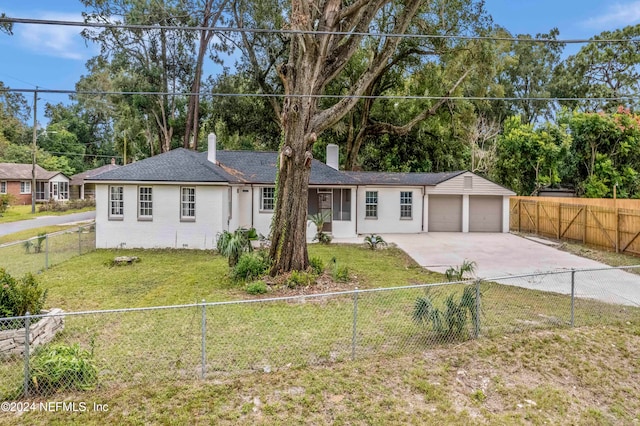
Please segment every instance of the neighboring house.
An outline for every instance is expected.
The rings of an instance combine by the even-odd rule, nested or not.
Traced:
[[[32,200],[32,164],[0,163],[0,194],[11,194],[14,198],[14,203],[23,205],[30,204]],[[65,201],[69,200],[69,178],[60,172],[54,171],[48,171],[37,165],[35,166],[36,182],[36,202],[45,202],[50,200]]]
[[[110,164],[93,169],[71,176],[70,185],[70,197],[72,200],[79,199],[95,199],[95,184],[91,183],[86,183],[86,180],[105,172],[118,168],[119,166],[115,164],[115,159],[112,159]]]
[[[217,233],[226,230],[232,231],[239,227],[255,227],[260,234],[268,235],[274,208],[277,152],[217,151],[213,142],[206,153],[178,149],[103,173],[90,179],[96,189],[96,246],[100,248],[123,247],[159,248],[164,247],[191,248],[214,248]],[[464,232],[509,232],[509,197],[515,193],[470,172],[430,173],[391,173],[345,172],[337,170],[337,147],[331,144],[328,148],[328,165],[312,160],[308,197],[309,215],[326,210],[330,218],[324,229],[337,237],[354,237],[360,234],[375,233]],[[309,239],[316,233],[311,223],[307,233]]]

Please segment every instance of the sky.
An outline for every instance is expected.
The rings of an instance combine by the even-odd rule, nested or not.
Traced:
[[[0,80],[10,87],[32,89],[37,87],[50,89],[73,90],[77,81],[86,71],[85,62],[98,53],[98,47],[86,44],[79,34],[82,28],[68,27],[25,25],[14,25],[14,35],[10,36],[0,33]],[[556,26],[559,30],[561,39],[580,39],[589,38],[604,31],[617,29],[629,25],[640,23],[640,0],[485,0],[486,9],[495,22],[514,34],[530,34],[545,33]],[[0,10],[10,17],[81,21],[83,8],[79,0],[0,0]],[[42,114],[44,102],[55,103],[68,101],[68,95],[40,94],[38,120],[45,121]],[[579,46],[570,46],[566,49],[578,50]],[[26,94],[27,99],[32,103],[32,94]]]

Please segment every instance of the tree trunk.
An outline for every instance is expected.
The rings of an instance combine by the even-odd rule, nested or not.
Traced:
[[[315,138],[315,134],[309,134],[305,125],[309,120],[312,108],[310,99],[294,98],[289,106],[285,104],[283,111],[286,117],[284,125],[283,145],[280,152],[275,213],[273,217],[270,256],[273,261],[271,275],[275,275],[292,270],[306,270],[309,264],[306,240],[308,205],[308,186],[312,156],[310,151]]]

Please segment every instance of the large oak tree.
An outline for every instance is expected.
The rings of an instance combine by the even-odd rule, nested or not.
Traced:
[[[355,0],[347,3],[337,0],[292,0],[288,20],[288,27],[293,31],[290,36],[287,62],[277,65],[277,71],[284,88],[284,102],[278,107],[282,133],[282,140],[278,165],[277,198],[272,227],[270,255],[273,261],[272,274],[305,269],[308,265],[306,242],[308,189],[313,145],[321,133],[342,119],[358,103],[358,97],[367,93],[373,83],[387,68],[402,39],[394,36],[381,37],[378,41],[380,48],[373,53],[362,72],[342,98],[333,104],[324,108],[319,108],[319,98],[323,95],[328,84],[340,74],[353,56],[361,47],[365,38],[363,34],[376,29],[372,24],[380,13],[391,13],[394,18],[387,33],[404,34],[426,3],[422,0],[393,1],[389,0]]]

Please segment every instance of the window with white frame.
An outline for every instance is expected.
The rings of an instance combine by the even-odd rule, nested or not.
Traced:
[[[139,187],[138,190],[139,195],[138,202],[138,218],[141,219],[148,220],[152,218],[153,214],[153,206],[152,191],[152,187]]]
[[[69,183],[67,182],[60,182],[59,185],[59,198],[62,200],[68,200],[69,198]]]
[[[31,192],[31,182],[29,181],[20,181],[20,193],[23,194],[30,194]]]
[[[123,188],[122,186],[109,186],[109,218],[122,218],[124,213]]]
[[[195,220],[195,187],[181,187],[181,220]]]
[[[275,206],[275,188],[271,187],[271,188],[266,187],[261,189],[261,198],[260,209],[263,211],[273,211]]]
[[[5,181],[1,181],[0,184],[0,194],[6,194],[7,192],[7,182]]]
[[[408,192],[402,191],[400,194],[400,219],[412,219],[412,192]]]
[[[366,191],[365,196],[365,218],[377,218],[378,214],[378,191]]]

